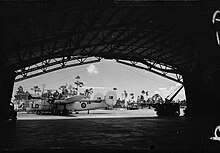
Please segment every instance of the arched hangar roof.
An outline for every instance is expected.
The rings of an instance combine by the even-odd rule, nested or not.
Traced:
[[[210,41],[214,34],[211,27],[212,25],[211,19],[213,12],[216,8],[216,4],[212,3],[192,2],[170,2],[164,1],[160,2],[136,1],[121,1],[117,0],[111,1],[88,1],[68,1],[53,3],[49,1],[45,1],[31,2],[27,1],[15,2],[6,2],[1,5],[1,60],[4,66],[10,66],[16,70],[28,66],[32,65],[43,60],[57,57],[86,56],[92,56],[101,57],[109,59],[120,59],[140,62],[146,64],[149,62],[162,64],[172,68],[175,73],[180,73],[187,71],[197,63],[199,57],[208,56],[214,56],[214,54],[203,54],[204,50],[210,49],[209,45],[215,43]]]

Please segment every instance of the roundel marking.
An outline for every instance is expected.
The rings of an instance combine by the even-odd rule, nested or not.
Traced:
[[[81,105],[82,108],[85,108],[86,106],[85,102],[84,104],[83,102]]]

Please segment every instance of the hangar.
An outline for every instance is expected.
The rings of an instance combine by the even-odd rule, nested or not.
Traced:
[[[60,69],[72,66],[100,61],[102,58],[109,59],[116,59],[118,62],[129,61],[123,64],[134,66],[138,63],[144,64],[146,69],[156,73],[165,77],[169,77],[169,73],[176,74],[176,78],[169,78],[184,84],[187,104],[187,115],[207,115],[219,113],[220,106],[218,92],[220,90],[219,83],[220,65],[219,61],[220,53],[220,49],[216,41],[216,28],[212,22],[213,13],[219,9],[217,4],[213,2],[186,2],[182,1],[174,2],[161,1],[155,2],[142,0],[138,1],[114,0],[86,0],[84,1],[64,1],[60,2],[40,1],[10,1],[2,3],[0,11],[1,21],[1,50],[0,55],[1,61],[0,72],[0,92],[1,96],[0,109],[8,109],[4,106],[9,103],[12,95],[14,81],[25,79]],[[89,60],[94,56],[97,60]],[[74,65],[70,61],[75,61]]]

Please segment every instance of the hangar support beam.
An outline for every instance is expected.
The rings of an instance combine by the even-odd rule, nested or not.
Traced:
[[[208,32],[213,34],[212,35],[207,35],[202,38],[207,38],[198,44],[196,48],[200,50],[201,51],[197,53],[197,59],[194,68],[184,73],[183,74],[183,78],[187,105],[186,114],[190,116],[202,116],[200,115],[206,116],[215,117],[220,115],[220,98],[219,94],[220,88],[219,83],[220,85],[220,67],[219,69],[220,61],[219,62],[220,54],[220,50],[219,46],[217,46],[215,39],[216,39],[214,33],[212,33],[211,29],[210,28],[210,32]],[[206,40],[210,40],[209,44]],[[208,38],[206,37],[209,36]]]
[[[13,89],[15,77],[16,75],[14,70],[3,65],[0,68],[0,96],[1,94],[0,99],[0,110],[1,114],[4,114],[4,110],[5,111],[10,109],[6,109],[9,107],[9,102],[10,104],[11,100]]]
[[[220,79],[219,81],[220,75],[220,71],[218,72],[206,74],[209,72],[204,71],[200,71],[200,73],[199,70],[196,72],[185,74],[183,76],[185,90],[186,100],[187,104],[186,115],[193,116],[200,116],[202,115],[207,116],[211,116],[215,115],[220,114],[219,109],[220,111],[220,98],[219,93],[220,89],[218,85],[220,84]]]

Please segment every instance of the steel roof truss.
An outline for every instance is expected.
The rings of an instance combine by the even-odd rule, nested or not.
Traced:
[[[81,63],[76,63],[63,66],[59,66],[51,69],[45,69],[40,72],[32,73],[34,74],[27,75],[23,77],[24,76],[15,79],[15,82],[21,81],[26,79],[41,75],[47,73],[62,69],[70,67],[72,67],[84,64],[88,64],[93,63],[101,61],[97,59],[95,60],[93,60]]]
[[[152,68],[154,67],[150,67],[150,69],[147,65],[147,67],[140,66],[136,64],[132,63],[134,64],[130,64],[130,63],[119,60],[117,60],[117,62],[122,64],[130,66],[141,69],[146,70],[152,72],[156,74],[164,77],[179,83],[183,84],[184,83],[180,80],[178,79],[180,78],[174,78],[170,76],[167,75],[167,72],[165,75],[162,71],[162,73],[157,71]]]
[[[160,34],[158,34],[158,35],[148,40],[146,41],[148,42],[146,42],[142,45],[136,48],[134,51],[140,48],[144,45],[151,42],[151,41],[156,39],[162,35]],[[164,32],[162,33],[164,34],[169,33],[172,29],[172,28],[168,30]],[[153,46],[149,47],[149,49],[155,46],[154,44]],[[144,53],[144,50],[140,53],[139,53],[140,55],[143,51]],[[147,48],[147,50],[148,50],[148,49]]]
[[[35,64],[35,66],[31,68],[31,66],[24,68],[21,69],[16,71],[18,77],[20,75],[21,77],[14,82],[20,81],[34,76],[35,76],[39,75],[53,71],[64,68],[74,66],[91,63],[93,62],[97,62],[101,60],[102,59],[98,57],[94,57],[96,58],[95,60],[85,61],[89,58],[87,57],[78,56],[80,57],[75,56],[77,57],[73,57],[70,59],[67,58],[69,57],[63,57],[56,59],[54,57],[53,61],[50,59],[48,59],[42,62]],[[79,62],[77,63],[71,64],[67,64],[67,62],[72,61],[75,60]],[[56,66],[56,68],[49,69],[51,68],[48,67],[54,67],[52,66]],[[39,70],[41,70],[41,72],[35,72]],[[29,73],[34,73],[30,75]]]

